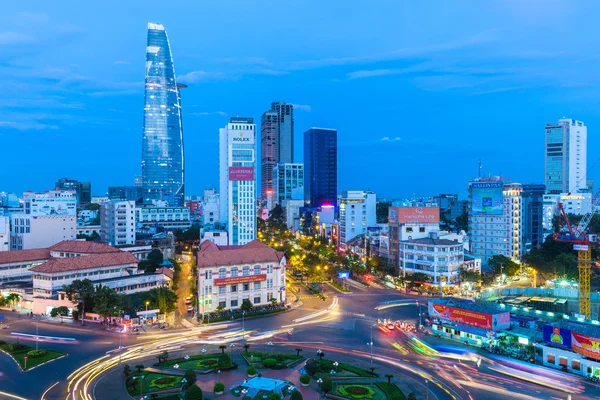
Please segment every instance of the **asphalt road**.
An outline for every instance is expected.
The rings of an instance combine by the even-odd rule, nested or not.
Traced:
[[[325,302],[300,287],[302,307],[282,314],[245,320],[244,325],[248,339],[276,330],[275,336],[250,342],[253,348],[272,346],[302,348],[304,355],[311,356],[318,348],[326,353],[328,358],[339,357],[351,357],[369,365],[371,357],[369,343],[373,337],[373,362],[380,368],[389,370],[415,393],[424,394],[428,391],[430,399],[542,399],[566,399],[569,393],[573,399],[595,399],[600,397],[600,389],[579,377],[564,374],[545,368],[489,355],[457,343],[418,334],[416,338],[395,330],[387,334],[371,327],[379,320],[386,319],[416,322],[418,318],[417,300],[426,300],[387,289],[352,287],[353,294],[341,294],[324,285],[328,298]],[[17,394],[30,399],[39,398],[44,390],[57,381],[61,381],[46,398],[64,398],[66,391],[66,377],[77,368],[119,346],[118,334],[57,325],[40,324],[40,335],[75,337],[78,344],[54,343],[47,345],[53,349],[70,352],[68,357],[27,373],[21,373],[11,360],[0,354],[0,390]],[[422,354],[413,350],[410,344],[418,340],[434,349],[452,347],[465,352],[462,359],[447,358],[443,355]],[[200,337],[193,331],[171,332],[156,332],[156,339],[172,334],[174,338],[169,345],[186,346],[187,338]],[[30,322],[11,324],[11,330],[27,333],[35,333],[35,325]],[[380,310],[374,308],[385,302],[403,300],[409,304]],[[123,346],[138,345],[142,340],[126,335]],[[241,330],[241,321],[230,325],[227,330]],[[0,331],[0,338],[5,341],[8,331]],[[285,332],[293,329],[289,337]],[[482,359],[478,367],[476,359]]]

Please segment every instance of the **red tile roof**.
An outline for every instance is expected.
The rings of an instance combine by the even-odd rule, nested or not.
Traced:
[[[161,273],[166,276],[170,278],[172,280],[174,276],[174,272],[172,269],[165,267],[163,267],[156,270],[157,273]]]
[[[218,246],[210,241],[203,242],[197,255],[197,263],[198,267],[202,267],[228,265],[245,264],[267,262],[278,262],[284,257],[284,253],[275,250],[257,240],[255,240],[243,246]]]
[[[30,269],[31,272],[44,273],[53,273],[91,269],[100,267],[117,266],[122,266],[130,264],[137,264],[139,261],[135,256],[127,252],[118,251],[113,253],[95,254],[85,256],[66,258],[53,258],[43,264],[37,266]]]
[[[82,240],[71,240],[60,242],[48,248],[52,251],[86,254],[111,253],[120,251],[119,249],[103,243],[94,242]]]
[[[0,252],[0,264],[6,264],[22,262],[47,260],[50,259],[50,250],[43,248],[37,249],[6,251]]]

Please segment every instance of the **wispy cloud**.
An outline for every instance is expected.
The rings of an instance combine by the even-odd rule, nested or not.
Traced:
[[[222,72],[210,72],[202,70],[198,70],[185,74],[181,75],[176,79],[180,82],[191,83],[205,82],[212,81],[221,81],[231,79],[235,80],[238,77],[229,76]]]
[[[22,121],[0,121],[0,129],[15,129],[20,131],[37,130],[56,130],[60,128],[56,125],[40,123],[33,121],[28,122]]]
[[[23,12],[18,12],[20,13],[17,13],[14,19],[15,20],[19,22],[34,23],[36,23],[45,22],[49,20],[49,16],[48,15],[43,13]]]
[[[116,65],[130,65],[131,63],[127,61],[122,60],[118,60],[113,63]]]
[[[401,139],[400,137],[396,137],[392,138],[386,136],[386,137],[381,138],[380,141],[390,142],[391,141],[400,141]]]
[[[401,73],[399,69],[374,69],[372,70],[363,70],[355,71],[345,74],[350,79],[357,79],[375,77],[380,76],[393,75]]]
[[[263,57],[240,57],[242,58],[234,57],[230,57],[228,58],[220,58],[213,60],[218,63],[232,64],[241,65],[239,64],[248,65],[258,65],[269,66],[273,64]]]
[[[310,105],[298,104],[292,104],[295,110],[298,111],[298,110],[300,111],[311,112],[311,107]]]
[[[0,32],[0,45],[8,46],[11,45],[18,45],[34,43],[35,39],[31,36],[26,34],[15,32]]]
[[[216,115],[225,116],[229,115],[226,112],[222,111],[215,111],[211,112],[207,111],[204,111],[200,112],[194,112],[189,114],[189,115],[196,116],[205,116]]]

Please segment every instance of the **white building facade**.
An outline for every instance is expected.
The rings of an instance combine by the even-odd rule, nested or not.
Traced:
[[[546,191],[551,194],[570,193],[576,193],[581,189],[587,189],[586,175],[587,171],[587,128],[583,122],[568,118],[563,118],[554,123],[547,123],[545,129],[545,179]]]
[[[510,258],[518,262],[523,252],[522,237],[523,233],[522,186],[518,183],[504,183],[498,178],[487,178],[469,183],[469,198],[471,205],[469,217],[471,252],[474,256],[481,259],[485,265],[488,259],[495,255],[502,255]]]
[[[0,216],[0,252],[10,250],[10,218],[7,216]]]
[[[45,192],[33,192],[29,191],[24,193],[24,213],[11,214],[11,250],[21,250],[47,247],[64,240],[72,240],[76,238],[76,195],[74,191],[53,190]]]
[[[220,222],[226,226],[230,245],[243,245],[250,242],[256,238],[256,126],[251,118],[232,117],[226,127],[220,129]]]
[[[456,283],[459,279],[459,269],[464,267],[464,249],[462,243],[445,239],[438,239],[434,233],[431,238],[414,239],[400,242],[399,260],[400,262],[400,271],[403,276],[414,273],[424,273],[432,278],[432,282],[439,283]]]
[[[285,200],[303,200],[304,196],[304,165],[297,163],[278,163],[273,168],[273,186],[275,203],[282,205]]]
[[[190,215],[190,209],[187,207],[169,207],[149,206],[135,207],[135,217],[136,229],[147,227],[150,228],[159,227],[163,227],[165,230],[170,231],[178,229],[185,230],[191,226]]]
[[[269,305],[274,300],[281,303],[286,302],[286,259],[284,253],[275,250],[258,241],[253,241],[243,246],[222,248],[209,241],[204,241],[197,256],[198,274],[198,297],[200,305],[199,310],[201,314],[213,311],[220,307],[224,309],[235,309],[240,307],[245,299],[249,300],[254,306]]]
[[[367,227],[376,225],[376,196],[374,192],[354,191],[343,191],[339,204],[340,226],[340,243],[344,244],[351,239],[359,235],[366,233]]]
[[[221,222],[219,217],[220,209],[220,202],[219,195],[215,193],[210,194],[206,195],[206,189],[203,203],[202,208],[202,217],[203,225],[210,225]]]
[[[135,212],[136,208],[135,201],[121,201],[113,200],[102,203],[101,208],[101,237],[103,241],[115,246],[134,245],[135,241],[135,229],[136,225],[135,216]]]
[[[584,215],[592,211],[592,194],[587,192],[580,192],[575,194],[564,193],[558,194],[547,194],[543,196],[543,227],[545,231],[550,232],[554,231],[552,224],[553,217],[559,213],[558,203],[561,202],[566,213],[576,215]]]

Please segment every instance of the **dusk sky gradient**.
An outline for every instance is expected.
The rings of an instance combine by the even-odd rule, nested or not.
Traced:
[[[588,168],[600,158],[600,84],[598,20],[600,1],[545,0],[427,1],[223,1],[215,2],[193,1],[107,1],[91,4],[68,1],[5,2],[2,6],[0,34],[0,149],[3,165],[0,171],[0,191],[49,190],[60,176],[92,182],[93,195],[104,195],[108,185],[133,185],[133,177],[140,174],[147,22],[163,23],[169,35],[178,81],[189,85],[182,93],[186,170],[186,195],[201,194],[204,188],[218,188],[218,130],[233,116],[254,117],[256,123],[274,100],[296,104],[295,115],[296,160],[302,162],[302,133],[312,126],[338,129],[339,190],[372,190],[382,197],[428,196],[442,192],[466,194],[468,180],[476,176],[478,159],[482,158],[484,174],[502,174],[520,183],[543,183],[544,124],[565,116],[584,121],[588,128]],[[600,185],[600,164],[589,175]]]

